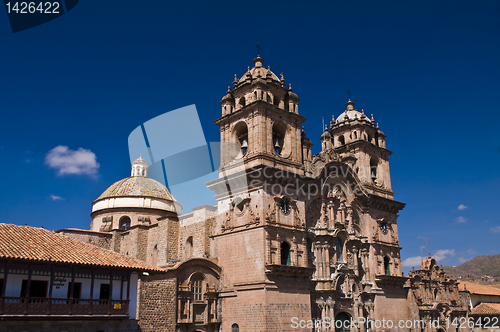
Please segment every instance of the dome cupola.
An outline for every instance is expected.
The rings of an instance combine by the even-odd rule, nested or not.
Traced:
[[[157,222],[166,216],[175,217],[183,209],[175,199],[165,185],[155,180],[148,177],[148,171],[149,165],[147,161],[141,157],[131,163],[131,176],[118,181],[109,186],[92,204],[92,211],[91,216],[93,220],[91,230],[96,231],[126,230],[137,225],[149,225]]]
[[[146,160],[144,160],[141,155],[140,157],[132,162],[131,169],[131,176],[134,177],[136,176],[147,177],[147,176],[149,165]]]

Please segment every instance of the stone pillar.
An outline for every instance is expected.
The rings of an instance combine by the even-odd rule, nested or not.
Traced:
[[[330,266],[329,261],[330,263],[329,254],[328,245],[324,245],[324,253],[325,271],[325,278],[326,276],[329,280],[331,274],[330,270]]]
[[[346,221],[348,231],[350,234],[353,230],[353,219],[352,217],[353,211],[351,206],[347,206],[346,209],[347,214]]]
[[[363,306],[362,304],[358,304],[358,323],[361,317],[362,318],[364,316],[363,313]],[[365,330],[365,324],[361,322],[360,324],[359,322],[359,332],[364,332]]]
[[[358,249],[354,248],[352,250],[353,254],[354,266],[354,271],[356,276],[359,276],[358,259]]]
[[[317,249],[318,255],[317,253],[318,271],[318,278],[323,278],[323,269],[324,265],[322,249],[323,251],[323,249],[321,245],[318,245]]]
[[[361,251],[362,261],[364,272],[363,280],[365,281],[370,279],[369,272],[369,260],[368,258],[369,254],[367,249],[362,249]]]
[[[279,234],[277,234],[276,239],[277,242],[276,257],[277,255],[276,260],[277,260],[276,264],[279,265],[281,264],[281,239]]]
[[[333,202],[329,202],[328,206],[329,212],[329,222],[328,227],[331,228],[335,228],[335,215],[334,206]]]

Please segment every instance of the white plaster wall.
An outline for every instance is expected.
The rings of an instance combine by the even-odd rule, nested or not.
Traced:
[[[7,278],[7,282],[6,287],[5,296],[10,297],[20,297],[21,293],[22,281],[28,279],[28,275],[14,274],[9,274]],[[44,280],[50,283],[50,277],[48,276],[32,276],[31,280]],[[47,288],[47,292],[46,296],[48,296],[48,286]],[[66,298],[66,293],[65,296]]]
[[[168,211],[175,212],[176,210],[173,202],[157,198],[141,197],[118,197],[114,198],[107,198],[94,203],[92,211],[93,212],[109,208],[128,208],[132,207],[147,208],[153,208]]]
[[[471,301],[472,307],[474,307],[479,304],[483,302],[496,303],[500,303],[500,296],[491,295],[487,295],[471,294],[470,299],[471,297]]]

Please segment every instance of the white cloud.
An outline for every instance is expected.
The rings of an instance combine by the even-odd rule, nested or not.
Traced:
[[[437,262],[438,261],[445,259],[450,256],[454,256],[456,251],[447,249],[445,250],[440,250],[436,251],[434,255]]]
[[[469,260],[462,257],[461,257],[457,259],[459,260],[458,261],[462,264],[466,262],[467,261]]]
[[[463,204],[461,204],[458,206],[458,210],[464,210],[468,208],[469,207]]]
[[[465,223],[467,222],[467,218],[463,217],[464,216],[459,216],[456,220],[457,223]]]
[[[420,267],[422,260],[421,256],[417,256],[413,257],[409,257],[402,261],[401,265],[404,267],[415,267],[420,268]]]
[[[474,249],[471,249],[467,250],[467,253],[473,255],[471,254],[476,254],[476,251]]]
[[[64,198],[62,198],[62,197],[51,194],[50,196],[53,201],[64,200]]]
[[[494,227],[490,228],[490,231],[494,233],[500,233],[500,226],[496,226],[498,227]]]
[[[401,264],[404,267],[415,267],[420,268],[422,260],[422,256],[413,256],[415,257],[410,257],[402,261]],[[445,259],[450,256],[454,256],[455,255],[455,251],[446,249],[447,250],[440,250],[436,251],[434,255],[437,262],[438,261]]]
[[[51,168],[56,169],[58,175],[76,174],[77,175],[96,175],[97,171],[100,166],[97,162],[95,154],[89,150],[81,148],[75,151],[70,149],[66,146],[59,145],[48,152],[45,159],[45,163]]]

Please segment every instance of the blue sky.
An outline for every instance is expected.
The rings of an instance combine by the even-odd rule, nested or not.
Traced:
[[[322,119],[344,112],[348,87],[357,108],[374,115],[387,137],[387,147],[394,152],[390,159],[393,189],[397,200],[407,203],[398,220],[402,260],[418,256],[427,236],[430,251],[435,250],[441,264],[454,265],[477,255],[499,254],[500,222],[497,211],[500,180],[499,92],[500,54],[500,1],[335,1],[313,2],[284,1],[260,2],[232,2],[102,1],[84,0],[68,13],[44,25],[13,34],[5,12],[0,14],[1,51],[0,56],[0,151],[4,159],[1,164],[0,221],[56,229],[68,227],[89,228],[91,202],[112,183],[129,175],[128,136],[134,128],[157,115],[191,104],[196,104],[207,141],[218,141],[219,130],[213,121],[221,115],[219,102],[236,74],[241,77],[256,55],[255,43],[262,45],[261,55],[276,74],[282,73],[300,98],[299,112],[308,118],[305,123],[307,135],[314,143],[313,152],[319,152]],[[67,169],[45,163],[48,151],[64,153],[79,151],[80,168]]]

